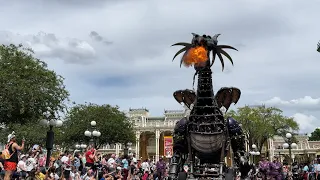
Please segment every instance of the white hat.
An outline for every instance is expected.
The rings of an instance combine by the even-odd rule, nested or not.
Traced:
[[[22,159],[27,156],[23,154],[20,156],[20,159]]]
[[[15,137],[15,132],[13,131],[12,133],[8,135],[8,141],[9,143],[11,139]]]
[[[71,171],[71,167],[70,166],[66,166],[64,169],[64,170],[69,171]]]

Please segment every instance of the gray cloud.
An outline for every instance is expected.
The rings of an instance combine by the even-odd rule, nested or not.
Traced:
[[[106,45],[110,45],[114,43],[113,42],[106,40],[100,35],[95,31],[91,31],[90,35],[89,35],[92,40],[99,42],[101,42]]]
[[[49,65],[66,78],[66,83],[71,92],[71,99],[77,102],[88,102],[117,104],[124,109],[130,107],[148,107],[153,115],[161,115],[164,109],[181,107],[172,99],[172,92],[178,89],[192,88],[192,77],[194,72],[192,68],[179,68],[179,59],[172,63],[171,59],[178,48],[169,46],[176,42],[182,41],[189,42],[192,38],[190,33],[209,34],[221,33],[219,44],[228,44],[238,48],[238,52],[229,51],[234,61],[234,68],[226,61],[225,72],[221,72],[221,66],[217,60],[213,68],[213,78],[215,91],[224,86],[236,86],[242,90],[242,96],[237,106],[253,104],[259,104],[274,97],[279,97],[283,102],[307,96],[318,98],[320,87],[317,78],[320,74],[318,69],[320,65],[319,54],[315,49],[319,35],[319,26],[318,22],[320,2],[311,1],[286,0],[278,2],[264,0],[258,1],[226,1],[216,2],[208,0],[198,1],[172,1],[168,0],[158,1],[153,0],[145,1],[79,1],[75,5],[73,0],[67,2],[51,1],[45,4],[29,2],[13,3],[5,0],[0,8],[0,15],[12,18],[0,20],[3,30],[12,34],[0,34],[0,42],[24,42],[34,48],[39,56],[43,58]],[[303,106],[278,106],[284,109],[285,115],[294,116],[302,123],[303,119],[314,124],[315,119],[320,119],[320,115],[315,106],[301,107]],[[104,45],[105,40],[117,42],[109,46]],[[34,36],[38,31],[51,32],[38,36]],[[304,126],[302,131],[311,131],[311,126]],[[20,14],[15,13],[18,8]],[[120,85],[127,84],[126,88]]]

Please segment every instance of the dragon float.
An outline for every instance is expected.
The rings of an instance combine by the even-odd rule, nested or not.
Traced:
[[[218,45],[217,37],[221,34],[217,34],[212,37],[205,35],[201,36],[192,32],[193,38],[190,44],[182,42],[171,45],[184,47],[174,55],[173,60],[180,54],[184,52],[180,62],[180,68],[182,64],[187,67],[194,66],[195,72],[194,79],[198,74],[198,81],[196,91],[188,89],[175,91],[173,95],[177,102],[184,105],[189,108],[190,114],[178,121],[174,128],[173,137],[173,154],[169,168],[169,179],[174,180],[199,179],[234,179],[236,172],[240,172],[242,180],[247,176],[251,168],[248,162],[248,154],[245,147],[245,137],[240,124],[236,120],[231,117],[225,119],[221,108],[224,107],[227,111],[232,103],[236,104],[240,98],[241,94],[240,88],[232,87],[223,87],[215,95],[213,89],[211,68],[215,61],[217,55],[222,65],[222,72],[224,68],[224,61],[222,55],[228,58],[233,66],[233,61],[230,55],[223,49],[229,49],[238,50],[233,47],[226,45]],[[233,153],[234,164],[232,168],[226,166],[225,157],[231,148]],[[212,60],[209,59],[212,54]]]

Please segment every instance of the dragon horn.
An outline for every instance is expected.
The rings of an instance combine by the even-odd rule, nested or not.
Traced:
[[[222,35],[220,34],[215,34],[212,38],[213,40],[218,41],[218,38],[217,40],[218,36]]]

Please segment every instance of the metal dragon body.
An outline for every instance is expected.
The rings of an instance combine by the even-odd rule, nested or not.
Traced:
[[[170,164],[169,175],[170,179],[177,179],[181,180],[187,178],[191,179],[210,178],[218,178],[233,179],[235,171],[226,169],[225,158],[227,153],[231,145],[234,155],[234,159],[235,165],[241,173],[243,179],[251,168],[247,161],[247,154],[245,151],[245,146],[244,135],[238,122],[230,117],[225,119],[221,110],[223,106],[227,111],[232,103],[237,103],[242,92],[237,88],[233,87],[227,87],[221,88],[215,95],[213,90],[211,65],[213,65],[216,54],[219,58],[222,65],[222,69],[224,68],[223,55],[233,62],[230,56],[223,48],[236,49],[230,46],[224,45],[217,45],[217,38],[219,34],[212,37],[204,35],[200,36],[194,33],[191,44],[187,43],[177,43],[173,45],[181,45],[185,47],[177,52],[174,58],[181,53],[185,51],[180,63],[186,66],[194,66],[196,71],[195,75],[198,75],[198,82],[196,92],[188,89],[175,91],[173,95],[178,103],[182,103],[191,110],[190,115],[177,122],[173,135],[174,141],[173,149],[174,153]],[[183,170],[184,166],[188,166],[190,171],[186,174]],[[212,61],[210,61],[210,53],[212,53]]]

